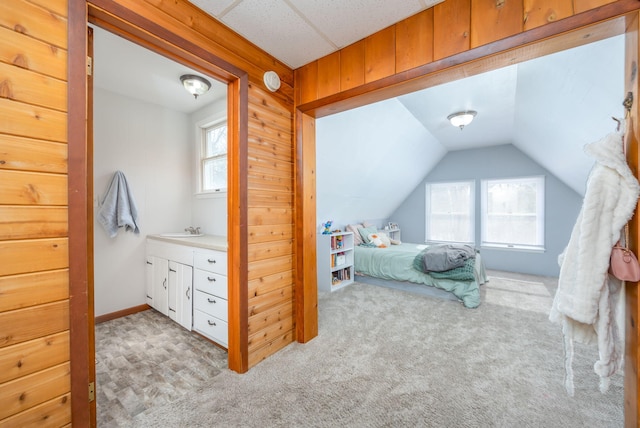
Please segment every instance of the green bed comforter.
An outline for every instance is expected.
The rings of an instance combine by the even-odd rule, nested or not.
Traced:
[[[472,308],[478,307],[480,303],[480,293],[479,286],[486,281],[486,274],[479,253],[476,257],[476,278],[470,281],[435,278],[414,268],[413,264],[415,256],[426,246],[410,243],[405,243],[398,245],[392,245],[386,248],[376,248],[360,246],[355,246],[354,261],[356,274],[361,274],[388,280],[405,281],[440,288],[452,293],[462,301],[465,307]]]

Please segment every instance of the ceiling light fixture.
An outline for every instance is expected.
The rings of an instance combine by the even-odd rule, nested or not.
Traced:
[[[476,111],[471,110],[469,111],[464,111],[451,114],[447,118],[453,126],[459,127],[462,130],[465,126],[469,125],[477,114]]]
[[[200,95],[202,95],[208,91],[211,87],[211,83],[206,79],[202,77],[195,75],[183,75],[179,78],[185,89],[190,93],[196,98]]]

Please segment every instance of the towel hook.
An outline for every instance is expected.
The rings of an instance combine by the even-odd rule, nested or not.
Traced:
[[[632,92],[628,92],[626,97],[625,98],[622,103],[626,110],[626,115],[627,117],[630,113],[631,109],[633,105],[633,94]]]

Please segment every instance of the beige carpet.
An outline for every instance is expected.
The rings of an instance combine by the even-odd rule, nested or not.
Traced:
[[[598,352],[593,348],[576,345],[575,371],[576,395],[572,398],[567,396],[563,386],[563,355],[559,327],[546,320],[554,285],[552,279],[520,276],[490,271],[491,280],[483,289],[483,303],[478,309],[467,309],[457,302],[426,297],[377,286],[357,283],[331,294],[321,295],[319,303],[319,336],[305,345],[294,343],[241,376],[224,369],[205,386],[188,393],[179,400],[146,411],[133,419],[135,427],[404,427],[619,427],[623,425],[623,376],[617,373],[608,394],[598,392],[598,379],[591,369]]]

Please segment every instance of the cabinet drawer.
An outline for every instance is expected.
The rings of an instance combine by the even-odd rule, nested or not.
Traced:
[[[228,294],[227,289],[227,277],[222,275],[198,269],[194,269],[194,281],[195,289],[199,290],[227,299]]]
[[[221,274],[227,276],[227,253],[221,251],[209,250],[207,251],[196,251],[194,254],[194,266],[198,269],[204,270]]]
[[[225,347],[228,347],[228,326],[227,322],[200,311],[201,310],[194,310],[194,329],[209,338]]]
[[[215,296],[196,290],[194,297],[194,308],[225,321],[228,320],[228,303],[226,299]]]

